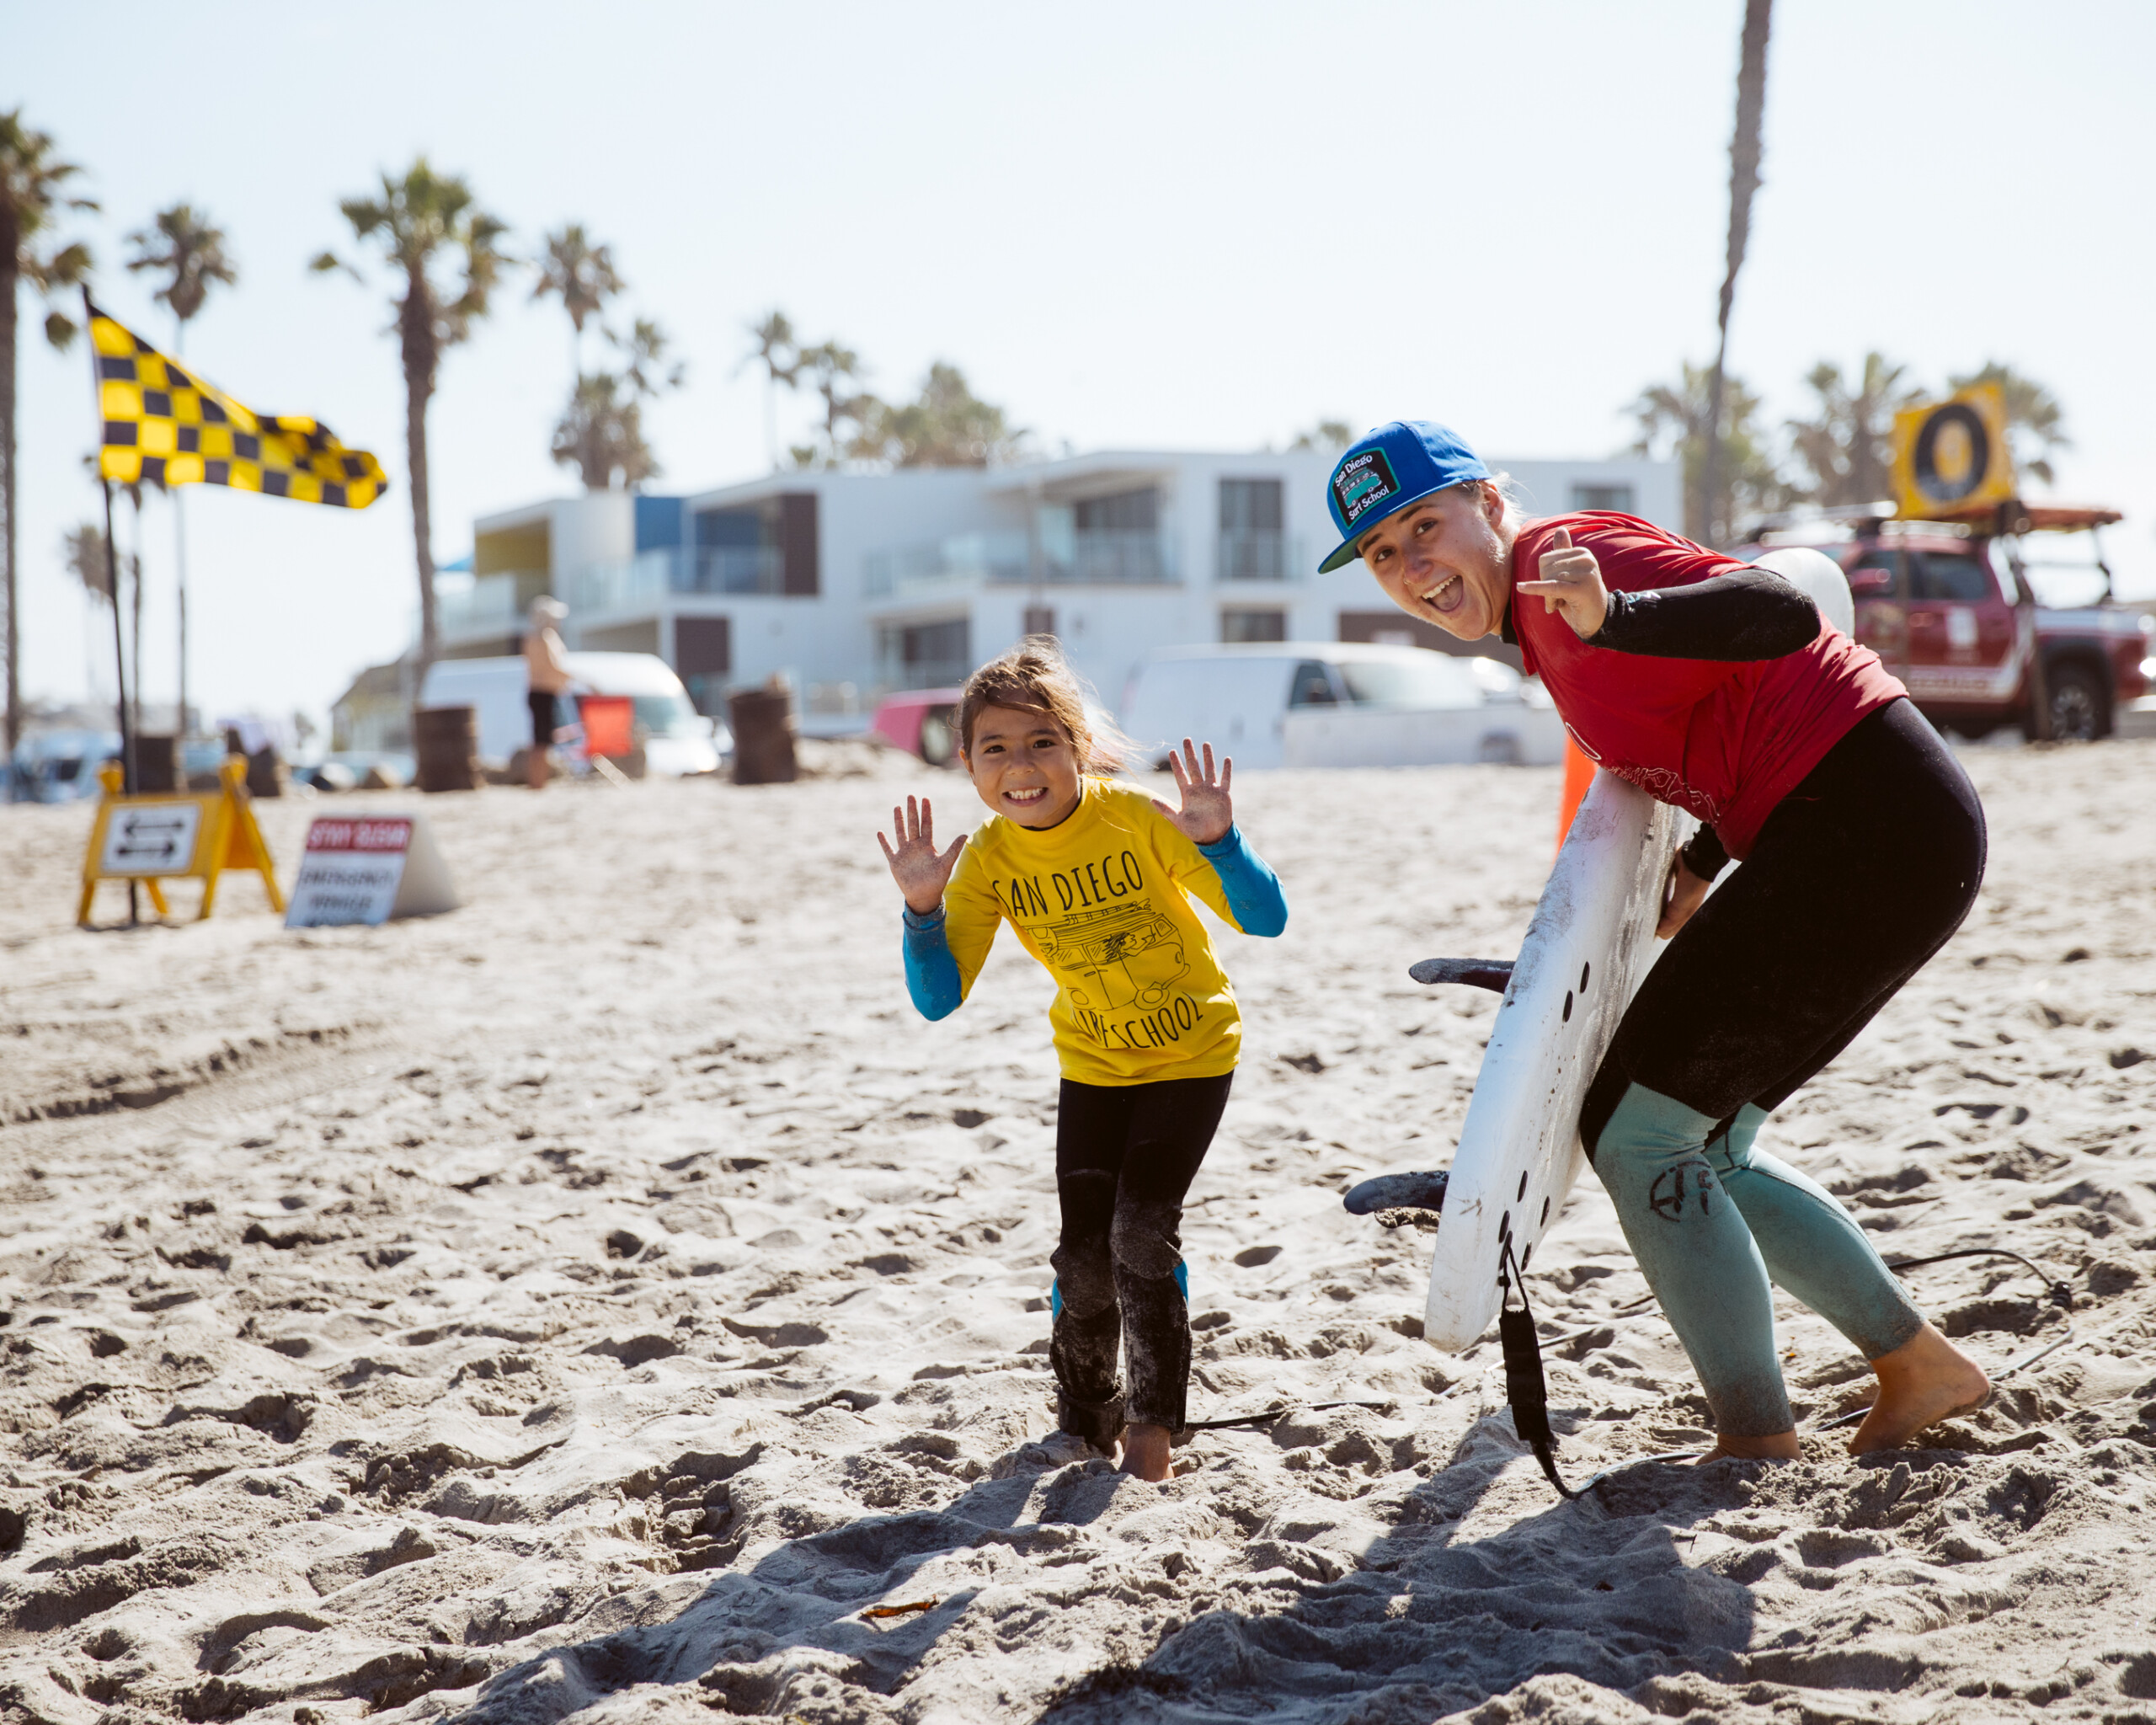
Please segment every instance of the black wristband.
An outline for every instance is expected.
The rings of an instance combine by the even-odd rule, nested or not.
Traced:
[[[1694,876],[1705,882],[1712,882],[1731,860],[1714,828],[1703,825],[1680,852],[1686,867]]]

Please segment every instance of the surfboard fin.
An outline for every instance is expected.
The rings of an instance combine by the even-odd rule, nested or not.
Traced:
[[[1410,967],[1410,978],[1422,985],[1454,984],[1479,987],[1502,994],[1510,984],[1515,961],[1504,960],[1437,958],[1422,961]]]
[[[1441,1210],[1449,1177],[1445,1171],[1401,1172],[1374,1177],[1352,1187],[1342,1198],[1343,1207],[1354,1215],[1372,1215],[1391,1210],[1417,1210],[1437,1212]]]

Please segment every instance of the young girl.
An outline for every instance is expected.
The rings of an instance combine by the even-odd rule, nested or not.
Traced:
[[[1171,1434],[1183,1424],[1191,1348],[1178,1233],[1183,1197],[1206,1152],[1228,1097],[1241,1033],[1235,997],[1189,900],[1193,895],[1246,934],[1278,935],[1287,918],[1278,881],[1233,825],[1227,759],[1215,775],[1212,746],[1169,756],[1182,806],[1177,809],[1108,777],[1120,757],[1089,725],[1079,684],[1051,643],[1033,638],[974,673],[956,713],[961,762],[991,817],[939,854],[926,798],[893,811],[898,845],[878,836],[906,903],[903,942],[909,993],[923,1016],[936,1021],[954,1011],[969,990],[1004,920],[1060,985],[1050,1017],[1063,1075],[1056,1140],[1060,1223],[1051,1353],[1062,1429],[1106,1450],[1122,1439],[1123,1470],[1150,1482],[1168,1477]],[[1119,1340],[1129,1354],[1128,1394],[1116,1375]]]

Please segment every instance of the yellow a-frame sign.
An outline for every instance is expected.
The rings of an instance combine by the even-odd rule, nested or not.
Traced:
[[[160,880],[194,876],[204,881],[199,920],[212,914],[220,872],[229,868],[258,870],[274,911],[286,910],[265,841],[254,818],[244,782],[246,762],[235,756],[221,764],[217,792],[121,795],[122,775],[117,762],[107,762],[99,774],[104,790],[86,855],[77,924],[87,927],[97,884],[101,880],[137,880],[144,883],[153,906],[161,916],[169,912]]]

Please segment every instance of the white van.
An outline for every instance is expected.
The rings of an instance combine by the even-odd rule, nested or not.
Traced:
[[[565,657],[572,676],[571,692],[627,696],[633,701],[635,722],[643,735],[648,771],[654,776],[669,777],[716,771],[733,741],[723,723],[696,713],[678,676],[658,656],[639,652],[570,652]],[[423,688],[423,706],[471,705],[477,710],[480,759],[489,766],[502,767],[532,740],[526,661],[520,656],[440,660],[430,667]],[[565,701],[563,723],[574,723],[574,711]]]
[[[1548,765],[1562,759],[1564,727],[1545,692],[1496,659],[1458,657],[1413,647],[1342,643],[1281,643],[1177,648],[1157,651],[1140,667],[1125,693],[1122,726],[1157,766],[1182,737],[1210,740],[1245,767],[1336,767],[1489,762]]]

